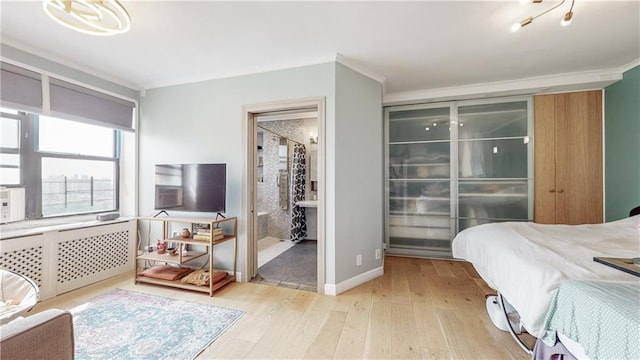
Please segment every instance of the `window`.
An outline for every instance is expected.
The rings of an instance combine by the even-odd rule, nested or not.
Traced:
[[[11,114],[3,109],[2,118],[2,154],[2,177],[0,181],[4,185],[16,185],[25,187],[26,199],[26,214],[28,219],[118,210],[119,147],[120,134],[118,130],[62,119],[33,114],[19,113]],[[21,131],[24,135],[24,144],[20,145]],[[21,158],[25,166],[20,166]]]
[[[42,152],[52,152],[109,157],[113,157],[115,153],[114,130],[108,128],[85,124],[77,122],[53,118],[40,115],[38,125],[38,150]]]
[[[114,210],[118,210],[118,190],[121,137],[121,131],[134,132],[136,105],[134,101],[81,84],[71,79],[62,79],[0,60],[0,101],[2,105],[0,120],[0,161],[0,186],[25,187],[25,218],[29,219]]]
[[[116,168],[114,162],[107,161],[85,160],[42,157],[42,210],[43,216],[50,216],[64,214],[111,210],[115,209],[116,182],[115,177]]]
[[[20,168],[20,127],[22,116],[19,115],[17,111],[2,109],[0,120],[0,183],[3,185],[21,185]]]

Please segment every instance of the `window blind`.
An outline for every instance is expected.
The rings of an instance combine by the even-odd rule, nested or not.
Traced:
[[[127,131],[134,131],[133,126],[135,103],[131,101],[126,100],[51,77],[49,79],[49,112],[44,109],[43,96],[43,84],[41,74],[1,61],[0,93],[1,105],[5,107],[40,114],[45,113],[54,117]]]
[[[133,131],[133,112],[135,108],[135,103],[73,84],[54,78],[50,78],[50,109],[53,116],[66,118],[72,120],[100,126],[104,126],[126,131]]]
[[[38,113],[42,112],[43,106],[42,87],[41,74],[31,71],[3,62],[0,63],[0,98],[2,107],[25,111]]]

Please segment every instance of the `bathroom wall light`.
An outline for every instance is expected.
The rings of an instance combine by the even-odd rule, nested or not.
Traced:
[[[48,16],[58,23],[73,30],[87,34],[104,36],[125,33],[130,29],[131,24],[131,20],[126,10],[117,0],[43,0],[43,9]]]
[[[311,132],[310,135],[310,144],[317,144],[318,142],[318,137],[316,136]]]
[[[557,4],[535,16],[531,16],[517,23],[514,23],[511,27],[511,31],[514,32],[518,31],[519,29],[528,25],[532,23],[533,21],[541,16],[546,14],[559,7],[564,4],[566,0],[562,0]],[[570,8],[568,12],[564,16],[560,23],[562,27],[563,26],[568,26],[571,22],[573,16],[573,12],[572,12],[575,1],[576,0],[572,0]],[[543,0],[533,0],[532,3],[542,3]]]

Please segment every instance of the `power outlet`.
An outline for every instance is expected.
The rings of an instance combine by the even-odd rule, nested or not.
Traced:
[[[361,266],[362,264],[362,255],[360,254],[359,253],[356,257],[356,264],[357,266]]]
[[[375,258],[376,260],[380,260],[381,258],[381,249],[377,248],[379,249],[375,249]]]

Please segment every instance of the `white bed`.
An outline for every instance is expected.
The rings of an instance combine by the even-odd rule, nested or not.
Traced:
[[[601,224],[585,225],[548,225],[519,222],[493,223],[469,228],[459,233],[452,242],[453,257],[471,262],[482,278],[494,289],[500,293],[518,311],[522,323],[526,331],[537,338],[541,338],[545,332],[543,325],[551,301],[558,287],[567,280],[607,280],[640,283],[640,278],[624,272],[593,261],[594,256],[631,258],[640,256],[640,214],[623,220]]]

